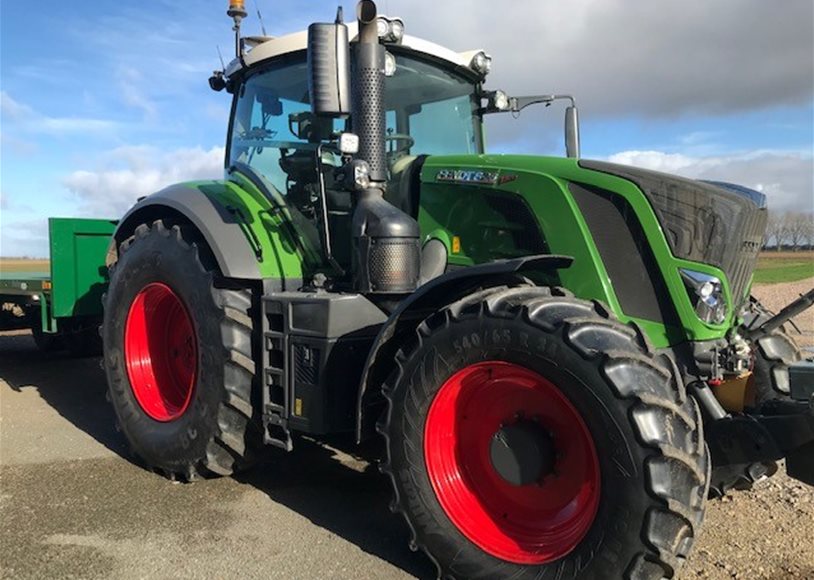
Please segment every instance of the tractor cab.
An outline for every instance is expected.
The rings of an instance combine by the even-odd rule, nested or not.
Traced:
[[[280,38],[253,38],[243,59],[245,66],[237,59],[226,71],[227,87],[235,95],[229,132],[226,171],[236,168],[255,175],[273,197],[286,206],[311,241],[318,244],[320,189],[324,186],[331,237],[337,241],[348,238],[352,208],[351,192],[336,182],[335,172],[343,165],[342,152],[325,145],[341,134],[351,131],[349,118],[323,117],[313,114],[310,100],[306,43],[308,34],[304,32]],[[491,61],[482,51],[458,54],[428,42],[404,36],[390,36],[393,40],[387,44],[384,91],[387,182],[384,196],[387,201],[415,219],[418,213],[419,177],[424,160],[430,155],[483,153],[483,143],[480,87]],[[346,268],[350,262],[349,248],[335,242],[338,261]],[[395,21],[380,17],[380,29],[386,29]]]
[[[320,257],[310,271],[324,271],[334,283],[365,293],[407,294],[445,271],[451,243],[420,241],[426,222],[419,223],[419,206],[425,209],[422,175],[427,159],[453,155],[474,161],[484,152],[483,119],[486,114],[511,112],[516,114],[531,105],[569,99],[565,122],[566,152],[569,157],[579,157],[578,118],[573,96],[553,94],[510,98],[504,91],[483,89],[493,59],[482,50],[458,53],[428,41],[404,35],[404,22],[374,13],[369,21],[344,24],[340,11],[334,24],[312,24],[308,30],[278,38],[264,37],[237,38],[236,57],[227,68],[210,78],[210,87],[234,94],[226,160],[227,177],[249,178],[264,196],[283,209],[300,234],[304,254]],[[539,238],[515,229],[507,233],[506,212],[491,205],[483,209],[495,219],[488,219],[487,230],[513,239],[507,251],[501,244],[484,253],[490,258],[511,257],[544,247],[543,243],[516,243]],[[378,273],[398,285],[369,279],[373,263],[397,264],[400,272]],[[359,145],[353,150],[342,150],[343,137],[350,137]],[[381,225],[376,236],[370,237],[366,223]],[[368,256],[364,239],[371,238],[372,253]],[[359,203],[372,196],[382,201]],[[485,238],[478,245],[495,246]],[[381,259],[374,256],[379,247],[383,253]]]

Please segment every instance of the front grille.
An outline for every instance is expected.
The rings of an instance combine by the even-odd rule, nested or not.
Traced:
[[[593,161],[580,161],[580,166],[624,178],[635,183],[644,194],[655,211],[673,255],[686,260],[717,266],[726,274],[735,303],[733,307],[738,310],[742,303],[763,242],[767,218],[764,194],[741,187],[718,183],[711,184],[646,170]]]
[[[745,215],[740,229],[735,231],[741,231],[739,243],[740,250],[731,252],[727,255],[722,267],[729,280],[733,297],[736,302],[735,307],[739,309],[746,297],[747,287],[757,263],[758,256],[764,240],[767,217],[766,211],[750,212]]]

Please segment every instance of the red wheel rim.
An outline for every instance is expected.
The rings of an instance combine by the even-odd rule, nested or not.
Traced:
[[[538,374],[518,365],[494,361],[475,364],[458,371],[443,384],[431,405],[425,425],[425,462],[434,491],[446,514],[464,536],[492,556],[518,564],[543,564],[565,556],[581,542],[592,525],[598,509],[600,493],[600,469],[593,440],[579,412],[557,387]],[[490,441],[504,425],[520,420],[533,420],[550,434],[556,453],[553,473],[534,483],[514,486],[499,475],[490,458]]]
[[[197,343],[191,318],[180,298],[166,284],[152,283],[143,288],[135,298],[130,308],[125,327],[125,358],[128,377],[135,397],[142,410],[154,420],[164,422],[176,420],[185,412],[191,401],[197,376]]]

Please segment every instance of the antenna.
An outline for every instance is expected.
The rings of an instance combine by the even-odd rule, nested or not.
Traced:
[[[225,65],[223,57],[219,45],[216,45],[216,47],[220,61],[222,67],[222,71],[226,72],[225,71]]]
[[[257,0],[254,0],[254,3],[259,21],[261,26],[261,29],[263,36],[267,36],[266,30],[264,24],[262,16]]]

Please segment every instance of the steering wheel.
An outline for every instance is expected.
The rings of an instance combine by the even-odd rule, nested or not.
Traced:
[[[393,141],[397,143],[395,149],[387,152],[389,155],[394,157],[408,152],[415,144],[415,140],[408,134],[393,133],[385,136],[385,142]]]

